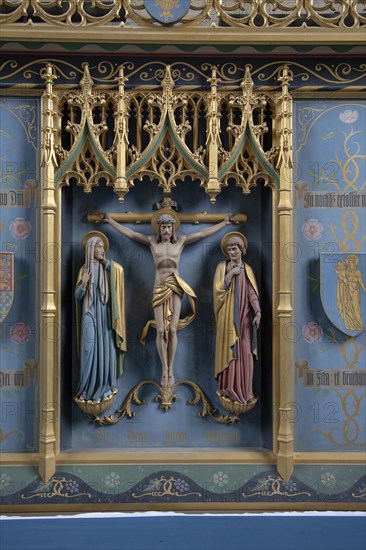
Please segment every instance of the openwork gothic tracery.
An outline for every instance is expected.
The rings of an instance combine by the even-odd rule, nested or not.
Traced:
[[[53,106],[50,124],[61,129],[55,132],[54,156],[57,181],[64,184],[77,183],[88,192],[101,181],[112,187],[121,201],[137,179],[156,182],[164,193],[170,193],[177,183],[187,178],[200,183],[214,203],[222,187],[232,181],[246,193],[259,182],[275,186],[279,176],[278,170],[282,162],[289,163],[290,113],[287,108],[286,91],[269,93],[255,92],[248,65],[239,89],[228,91],[222,88],[214,66],[207,91],[175,90],[172,72],[168,65],[161,75],[160,89],[149,91],[125,88],[127,79],[122,66],[119,71],[117,91],[95,89],[86,64],[79,91],[52,90]],[[282,67],[279,78],[286,87],[291,77],[288,67]],[[44,78],[50,83],[55,76],[52,66],[48,66]]]
[[[1,0],[0,5],[0,22],[21,25],[32,23],[46,25],[77,27],[93,27],[109,25],[111,27],[130,27],[143,26],[147,27],[176,24],[182,26],[254,28],[268,28],[272,27],[287,28],[295,27],[352,29],[364,26],[366,21],[365,1],[340,0],[331,2],[326,0],[289,0],[280,2],[251,0],[242,1],[232,0],[187,0],[178,2],[174,0],[160,0],[154,3],[149,0],[66,0]]]

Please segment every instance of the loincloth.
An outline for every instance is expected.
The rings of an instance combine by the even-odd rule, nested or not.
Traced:
[[[177,329],[179,330],[185,327],[193,321],[197,313],[197,298],[195,293],[191,287],[181,278],[177,274],[172,274],[160,285],[155,285],[153,288],[153,298],[152,302],[153,308],[163,305],[164,333],[164,337],[167,341],[169,330],[171,317],[173,313],[172,308],[173,299],[172,301],[173,294],[177,294],[182,299],[185,293],[187,295],[191,309],[191,313],[184,318],[179,319]],[[149,320],[144,327],[141,334],[140,343],[145,344],[146,337],[150,327],[156,328],[156,320]]]

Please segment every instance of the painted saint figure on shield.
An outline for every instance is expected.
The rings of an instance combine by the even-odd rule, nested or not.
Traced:
[[[357,267],[359,260],[356,254],[349,254],[344,261],[338,261],[335,270],[338,276],[336,296],[338,310],[343,320],[345,328],[352,331],[364,331],[364,325],[361,308],[361,301],[360,290],[366,293],[366,289],[361,272]]]
[[[261,314],[257,284],[254,274],[250,266],[243,261],[248,245],[246,237],[238,232],[231,232],[224,236],[221,242],[221,249],[228,259],[219,263],[216,269],[213,288],[216,330],[215,376],[218,381],[218,393],[221,403],[227,408],[235,403],[244,406],[243,411],[248,410],[254,406],[257,400],[253,393],[253,383],[254,357],[257,357],[257,330],[260,324]]]
[[[105,254],[108,249],[109,243],[107,237],[99,231],[91,231],[83,237],[83,246],[85,250],[85,261],[79,272],[75,290],[78,338],[78,349],[80,361],[80,380],[76,395],[76,402],[82,402],[86,401],[99,402],[117,393],[116,381],[122,373],[123,365],[123,355],[127,348],[126,343],[126,332],[124,302],[124,269],[118,264],[105,258]]]

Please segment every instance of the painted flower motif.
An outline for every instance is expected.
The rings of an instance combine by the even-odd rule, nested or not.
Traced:
[[[174,485],[177,491],[180,492],[186,492],[189,490],[189,486],[187,482],[185,480],[178,478],[174,483]]]
[[[148,485],[143,489],[147,491],[160,490],[161,488],[161,479],[155,478],[154,478],[150,480],[149,481]]]
[[[110,488],[115,488],[119,486],[120,484],[120,475],[116,474],[115,472],[111,472],[111,473],[106,475],[104,479],[105,485]]]
[[[297,486],[295,482],[291,480],[284,484],[284,486],[285,490],[289,493],[292,494],[297,492]]]
[[[317,343],[321,341],[322,341],[323,334],[323,330],[321,326],[317,323],[315,322],[308,322],[303,328],[302,333],[304,340],[310,344]]]
[[[358,117],[359,116],[358,111],[349,109],[346,109],[346,110],[339,114],[339,118],[343,123],[350,124],[356,121],[357,121]]]
[[[2,491],[6,489],[10,484],[11,486],[11,477],[4,473],[0,475],[0,491]]]
[[[34,493],[39,493],[44,492],[47,486],[41,480],[40,482],[36,484],[34,488],[33,488],[31,492]]]
[[[268,479],[264,478],[259,478],[261,479],[258,479],[256,484],[255,485],[252,490],[255,491],[269,490],[270,488],[270,484]]]
[[[31,330],[29,326],[21,322],[18,322],[10,328],[9,333],[11,337],[12,342],[16,344],[24,344],[28,342],[30,338],[31,334]]]
[[[71,494],[80,492],[79,491],[79,483],[75,480],[70,480],[65,484],[65,488],[67,492],[67,493]]]
[[[323,234],[324,230],[323,225],[316,219],[309,219],[303,224],[302,228],[302,232],[304,236],[307,240],[317,240],[321,238]]]
[[[336,478],[333,474],[329,472],[325,472],[324,474],[321,474],[321,482],[324,486],[325,488],[329,489],[333,489],[336,485]]]
[[[25,239],[30,236],[31,228],[31,223],[23,218],[16,218],[10,223],[9,230],[10,232],[13,237],[17,239]]]
[[[228,476],[226,473],[219,471],[213,475],[213,478],[214,484],[220,487],[223,487],[224,485],[228,484]]]

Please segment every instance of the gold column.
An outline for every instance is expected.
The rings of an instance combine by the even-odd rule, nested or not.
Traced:
[[[126,177],[126,165],[128,141],[127,126],[127,121],[128,119],[126,106],[124,85],[128,78],[124,76],[124,68],[121,66],[119,70],[119,76],[118,80],[119,84],[118,93],[118,101],[117,112],[115,113],[116,119],[115,140],[116,144],[117,166],[117,175],[114,190],[117,195],[120,202],[123,202],[125,194],[127,193],[131,184],[129,186]]]
[[[210,203],[215,203],[216,197],[220,190],[220,183],[218,177],[218,170],[219,148],[221,143],[220,136],[220,121],[219,108],[218,85],[220,82],[216,75],[217,69],[214,65],[212,68],[212,77],[208,81],[211,85],[211,93],[208,99],[207,134],[206,146],[208,153],[208,163],[209,179],[208,179],[206,191],[210,198]]]
[[[292,244],[287,241],[292,233],[292,195],[291,191],[292,175],[291,148],[292,122],[292,99],[290,95],[288,86],[292,79],[292,75],[287,66],[283,66],[279,79],[282,85],[282,92],[279,100],[281,105],[279,117],[279,129],[280,149],[277,166],[280,172],[280,184],[278,205],[279,245],[277,252],[277,258],[279,267],[278,312],[279,325],[278,330],[279,342],[277,359],[279,363],[277,371],[279,375],[279,420],[277,438],[278,447],[277,452],[277,469],[282,478],[287,481],[293,472],[293,459],[292,406],[292,350],[291,341],[287,336],[291,323],[292,316],[291,289],[291,263],[287,256]]]
[[[46,83],[46,89],[42,97],[42,156],[41,167],[42,183],[41,216],[41,321],[40,358],[40,431],[39,472],[44,482],[48,482],[55,471],[56,455],[55,446],[56,442],[55,431],[55,396],[54,392],[55,382],[58,370],[57,361],[57,340],[58,336],[55,279],[58,254],[56,239],[56,209],[54,180],[55,168],[57,164],[55,152],[54,104],[53,81],[57,78],[54,73],[52,65],[48,64],[42,73],[42,77]]]

